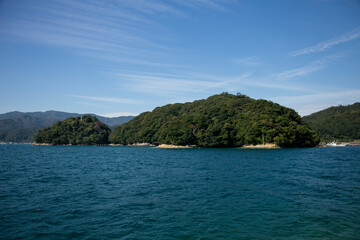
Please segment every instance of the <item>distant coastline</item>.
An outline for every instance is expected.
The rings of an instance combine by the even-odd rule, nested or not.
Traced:
[[[161,149],[186,149],[201,148],[206,149],[206,148],[193,145],[181,145],[163,144],[155,145],[148,143],[140,143],[124,145],[122,144],[115,144],[81,145],[73,145],[69,144],[61,145],[54,145],[43,143],[34,143],[28,142],[24,143],[10,142],[0,142],[0,145],[22,145],[43,146],[70,146],[68,147],[77,146],[99,146],[120,147],[147,147]],[[247,145],[240,147],[231,147],[229,148],[248,149],[280,149],[282,148],[274,144],[268,143],[264,144],[254,145]],[[349,147],[350,146],[360,146],[360,142],[358,139],[357,141],[347,142]],[[321,144],[317,147],[324,148],[323,144]]]
[[[249,145],[245,145],[239,148],[250,149],[277,149],[282,148],[277,145],[273,143],[265,143],[265,144]]]

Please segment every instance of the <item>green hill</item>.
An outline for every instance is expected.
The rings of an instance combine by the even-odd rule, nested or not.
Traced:
[[[72,117],[65,120],[57,122],[51,127],[41,130],[36,134],[34,138],[36,143],[45,143],[53,145],[65,145],[69,144],[74,145],[90,145],[109,144],[108,139],[111,132],[110,128],[95,117],[90,115],[85,115],[81,117]]]
[[[335,140],[344,141],[349,141],[356,140],[360,139],[360,102],[351,105],[345,106],[330,107],[330,108],[314,113],[308,116],[303,117],[303,121],[307,123],[311,128],[317,132],[320,137],[322,141],[331,141]]]
[[[150,112],[146,112],[141,114],[130,121],[116,128],[110,136],[110,142],[120,144],[130,144],[140,142],[145,142],[155,144],[194,145],[202,147],[235,147],[242,146],[246,144],[260,144],[264,142],[269,143],[274,143],[282,147],[309,147],[316,146],[320,140],[314,132],[308,128],[302,121],[300,116],[293,110],[265,100],[255,100],[243,95],[234,95],[226,93],[212,96],[204,100],[200,100],[189,103],[179,104],[172,104],[157,108]]]
[[[8,119],[4,119],[0,120],[0,141],[11,142],[29,142],[33,141],[33,137],[36,133],[38,131],[46,126],[49,126],[55,123],[58,120],[52,119],[40,119],[36,117],[29,115],[17,115],[12,118]]]
[[[70,113],[57,111],[35,112],[26,112],[28,113],[13,111],[15,112],[4,113],[6,114],[0,114],[0,141],[7,142],[31,142],[34,140],[34,136],[40,129],[51,126],[58,121],[61,121],[71,117],[79,117],[83,114],[74,113]],[[89,114],[96,117],[102,122],[106,124],[111,128],[122,124],[132,119],[134,116],[125,116],[110,118]]]

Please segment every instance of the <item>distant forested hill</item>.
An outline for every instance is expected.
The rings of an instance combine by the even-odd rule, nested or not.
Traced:
[[[130,121],[116,128],[110,136],[111,143],[126,144],[141,142],[156,144],[195,145],[202,147],[235,147],[249,144],[274,143],[282,147],[305,147],[316,146],[319,140],[315,132],[308,128],[302,121],[300,116],[293,110],[272,102],[264,100],[256,100],[240,94],[234,95],[226,93],[212,96],[206,99],[182,104],[171,104],[161,107],[156,108],[151,112],[146,112],[141,114]]]
[[[90,145],[109,144],[108,140],[111,130],[108,126],[100,121],[96,117],[89,115],[85,115],[81,117],[72,117],[62,121],[59,121],[50,127],[41,130],[35,135],[34,139],[36,143],[44,143],[54,145],[65,145],[69,144],[74,145]]]
[[[303,121],[307,123],[310,127],[318,133],[322,141],[331,141],[335,140],[344,141],[350,141],[360,139],[360,103],[358,102],[351,105],[345,106],[330,107],[330,108],[314,113],[308,116],[303,116]]]
[[[35,134],[41,129],[50,126],[58,121],[64,120],[70,117],[77,117],[82,116],[82,114],[74,113],[70,113],[57,111],[35,112],[27,112],[27,113],[15,111],[3,114],[0,114],[0,141],[9,142],[32,142]],[[122,124],[132,119],[134,116],[126,116],[111,118],[104,117],[91,114],[89,115],[95,116],[102,122],[106,124],[111,127],[114,127]]]
[[[49,126],[57,122],[57,119],[43,118],[39,118],[29,115],[14,115],[14,118],[4,119],[0,120],[0,141],[11,142],[32,142],[33,138],[37,131],[46,126]]]

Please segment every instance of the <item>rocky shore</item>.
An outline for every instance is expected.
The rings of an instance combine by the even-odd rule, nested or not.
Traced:
[[[266,143],[266,144],[250,145],[245,145],[240,148],[249,149],[279,149],[280,147],[275,144],[271,143]]]
[[[187,145],[185,146],[178,145],[166,144],[161,144],[158,146],[154,148],[170,149],[185,149],[194,148],[194,146]]]

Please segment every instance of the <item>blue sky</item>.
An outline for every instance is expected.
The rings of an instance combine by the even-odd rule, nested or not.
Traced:
[[[241,93],[256,99],[267,99],[295,109],[301,116],[332,106],[360,101],[360,1],[356,0],[164,0],[73,1],[67,0],[0,0],[0,113],[12,111],[37,111],[54,110],[83,113],[94,113],[109,116],[136,114],[170,103],[192,101],[223,92]]]

